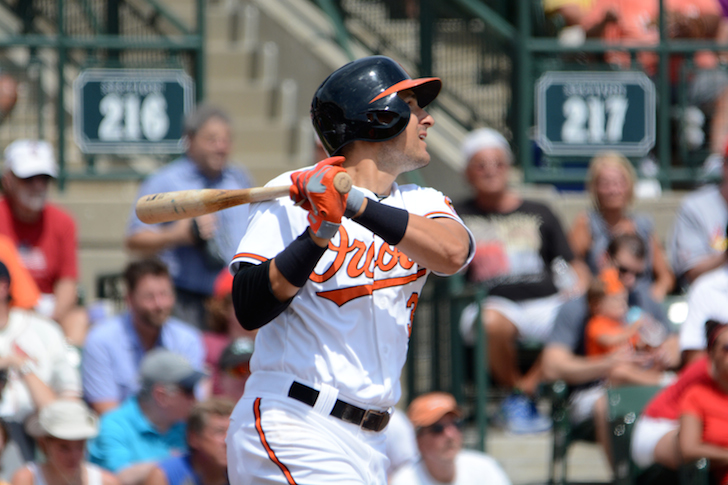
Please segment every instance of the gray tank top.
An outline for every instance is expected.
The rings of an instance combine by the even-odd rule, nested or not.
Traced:
[[[592,244],[587,254],[586,261],[593,274],[597,275],[605,265],[607,256],[607,248],[612,238],[612,235],[606,222],[603,218],[597,211],[591,210],[588,214],[592,240]],[[640,286],[646,285],[648,288],[653,281],[653,261],[652,248],[650,244],[650,239],[653,234],[654,226],[650,217],[644,214],[637,213],[630,216],[635,226],[637,234],[642,238],[646,246],[645,270],[643,275],[639,279],[637,283]]]

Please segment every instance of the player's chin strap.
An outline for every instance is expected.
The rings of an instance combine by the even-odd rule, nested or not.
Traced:
[[[409,218],[409,214],[406,210],[386,205],[372,199],[368,199],[366,206],[362,214],[357,217],[353,218],[360,210],[365,198],[363,192],[353,187],[348,195],[346,210],[344,215],[381,237],[384,241],[393,246],[399,243],[403,238],[406,232]]]

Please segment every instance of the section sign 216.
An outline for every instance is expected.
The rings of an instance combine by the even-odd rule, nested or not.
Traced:
[[[74,135],[76,142],[84,153],[178,153],[184,151],[183,130],[184,116],[193,108],[194,88],[192,79],[181,69],[94,69],[84,70],[74,82]]]

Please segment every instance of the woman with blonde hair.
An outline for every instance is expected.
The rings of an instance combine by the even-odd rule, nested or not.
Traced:
[[[59,399],[42,408],[37,416],[30,418],[26,426],[28,433],[36,438],[37,443],[45,458],[42,462],[30,462],[13,475],[11,485],[120,485],[118,478],[109,472],[85,461],[86,449],[86,441],[98,435],[98,417],[80,400]]]
[[[651,295],[656,301],[662,301],[667,293],[671,291],[675,282],[675,277],[666,259],[664,251],[654,232],[654,225],[650,217],[644,214],[630,212],[630,207],[634,197],[635,171],[630,162],[622,155],[616,152],[605,152],[594,157],[590,164],[587,176],[587,187],[591,195],[593,205],[592,209],[577,215],[568,234],[569,242],[576,258],[580,259],[586,263],[594,275],[598,274],[605,266],[607,259],[606,249],[611,239],[620,234],[630,233],[639,235],[645,242],[648,249],[645,270],[642,275],[638,275],[638,286],[648,287]]]

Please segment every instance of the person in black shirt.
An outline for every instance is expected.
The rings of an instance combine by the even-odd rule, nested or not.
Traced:
[[[554,318],[561,304],[578,290],[576,273],[570,264],[574,258],[560,223],[550,209],[541,203],[524,200],[508,186],[508,177],[513,156],[506,139],[493,129],[479,129],[469,134],[463,142],[462,153],[467,163],[465,174],[475,193],[473,198],[458,206],[457,210],[476,238],[476,254],[466,273],[470,282],[483,285],[488,289],[488,296],[483,303],[483,322],[487,334],[489,363],[492,375],[498,384],[514,391],[502,403],[500,416],[505,426],[512,432],[523,433],[544,431],[550,427],[550,419],[538,414],[533,397],[542,377],[540,358],[524,376],[520,373],[517,363],[516,343],[518,338],[544,342],[549,335]],[[473,338],[475,308],[471,308],[463,316],[461,324],[466,341]]]

